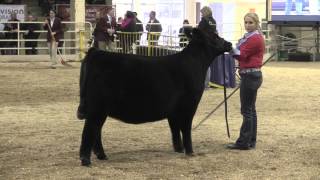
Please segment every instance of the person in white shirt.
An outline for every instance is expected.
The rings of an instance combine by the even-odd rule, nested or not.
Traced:
[[[150,18],[147,25],[146,24],[146,29],[148,32],[147,40],[151,41],[150,42],[149,44],[151,45],[155,45],[155,47],[158,43],[158,40],[162,31],[162,27],[159,21],[159,20],[156,19],[156,13],[155,11],[151,11],[149,15],[149,19]]]
[[[47,43],[49,51],[49,53],[51,61],[51,68],[56,68],[57,64],[58,66],[57,55],[57,49],[58,43],[62,37],[63,33],[63,27],[60,18],[56,17],[55,15],[56,15],[55,11],[51,10],[50,10],[49,14],[49,18],[45,20],[45,24],[43,25],[43,29],[48,30],[47,35]]]
[[[106,15],[107,23],[107,31],[108,35],[106,41],[106,50],[109,51],[115,51],[114,36],[116,25],[117,25],[115,16],[114,15],[114,9],[111,8],[107,10],[107,17]]]

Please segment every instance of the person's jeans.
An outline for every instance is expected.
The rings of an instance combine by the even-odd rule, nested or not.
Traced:
[[[303,1],[301,0],[295,0],[295,5],[296,15],[300,15],[302,14],[303,6]],[[285,15],[289,15],[291,14],[292,6],[292,0],[286,0],[285,7]]]
[[[252,72],[244,74],[240,74],[241,78],[240,90],[241,112],[241,113],[243,117],[243,122],[240,131],[240,135],[236,143],[241,146],[245,146],[247,147],[251,146],[255,146],[257,133],[257,117],[255,104],[256,102],[257,92],[262,83],[263,79],[262,74],[259,70],[259,72]]]
[[[50,58],[52,65],[54,65],[58,64],[57,57],[57,50],[58,42],[54,41],[52,42],[47,42],[47,44],[49,52]]]
[[[286,0],[285,7],[285,15],[290,15],[292,7],[292,0]]]

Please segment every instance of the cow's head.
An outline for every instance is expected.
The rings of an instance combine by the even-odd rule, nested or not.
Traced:
[[[204,31],[197,28],[193,28],[193,29],[187,32],[185,32],[186,35],[189,39],[191,44],[193,42],[197,44],[201,45],[201,48],[206,48],[212,53],[216,56],[221,54],[225,52],[228,52],[232,50],[232,44],[229,42],[224,40],[223,38],[219,37],[217,33],[213,32],[204,32]]]

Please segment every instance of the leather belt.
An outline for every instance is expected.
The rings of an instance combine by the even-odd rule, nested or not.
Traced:
[[[245,69],[241,69],[239,70],[239,74],[244,74],[254,72],[258,72],[262,70],[259,68],[247,68]]]

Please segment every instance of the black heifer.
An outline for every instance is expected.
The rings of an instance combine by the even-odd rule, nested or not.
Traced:
[[[218,36],[217,34],[207,34],[198,29],[194,29],[190,35],[190,43],[183,51],[176,54],[167,56],[151,57],[113,53],[90,49],[82,65],[80,85],[80,93],[85,100],[85,105],[86,119],[83,131],[80,152],[80,157],[82,165],[90,165],[91,150],[96,154],[98,159],[107,159],[101,140],[101,130],[107,116],[115,118],[127,123],[136,124],[157,121],[167,118],[171,131],[174,151],[179,152],[184,152],[188,155],[192,155],[193,151],[191,137],[192,120],[204,90],[204,82],[207,70],[213,59],[224,52],[231,50],[231,44]]]

